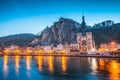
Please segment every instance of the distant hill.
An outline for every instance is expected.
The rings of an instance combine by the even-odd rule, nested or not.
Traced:
[[[3,37],[0,37],[0,44],[4,43],[5,46],[10,46],[11,44],[15,44],[21,46],[23,46],[29,44],[29,42],[30,42],[36,37],[38,37],[36,35],[32,34],[17,34],[15,35],[11,35]]]

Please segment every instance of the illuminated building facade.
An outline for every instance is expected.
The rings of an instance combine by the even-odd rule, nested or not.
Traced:
[[[81,33],[77,33],[77,42],[79,47],[79,51],[83,53],[87,53],[95,49],[95,43],[92,36],[92,32],[86,32],[86,25],[85,20],[83,15],[82,18],[82,22],[81,26],[82,32]]]

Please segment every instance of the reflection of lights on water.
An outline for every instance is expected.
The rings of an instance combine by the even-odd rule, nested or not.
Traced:
[[[42,56],[38,56],[38,67],[41,72],[42,69]]]
[[[66,57],[62,57],[62,71],[65,72],[66,70]]]
[[[99,63],[100,67],[99,65],[100,69],[100,70],[104,70],[105,68],[105,61],[101,59],[100,59]]]
[[[95,73],[96,69],[97,71],[97,63],[95,58],[92,58],[91,65],[92,63],[91,67]]]
[[[15,64],[16,68],[15,68],[18,75],[19,71],[18,68],[19,70],[19,62],[20,56],[15,56]]]
[[[91,60],[91,59],[92,58],[88,57],[88,61],[90,64]]]
[[[48,60],[49,70],[51,72],[53,72],[53,58],[50,56]]]
[[[26,67],[29,71],[30,69],[30,61],[31,57],[30,56],[26,56]]]
[[[6,73],[7,69],[8,65],[7,67],[8,61],[8,56],[4,56],[4,70]]]
[[[15,60],[16,68],[19,68],[19,59],[20,57],[19,56],[15,56]]]
[[[113,60],[108,64],[110,65],[107,65],[108,70],[110,73],[110,79],[115,80],[120,80],[119,73],[120,75],[120,63],[118,63],[114,60]]]
[[[8,56],[4,56],[4,73],[5,71],[4,76],[7,77],[8,69],[8,65],[7,67],[8,61]]]

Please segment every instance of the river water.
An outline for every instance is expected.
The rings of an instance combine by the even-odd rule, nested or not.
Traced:
[[[44,56],[2,56],[4,57],[0,57],[0,80],[120,80],[120,59],[106,58],[99,58],[81,57],[62,57]]]

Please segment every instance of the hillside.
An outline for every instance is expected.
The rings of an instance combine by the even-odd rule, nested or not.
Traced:
[[[15,35],[11,35],[3,37],[0,37],[0,44],[4,43],[5,46],[10,46],[11,44],[15,44],[21,46],[22,46],[26,45],[33,40],[36,36],[37,35],[31,34],[17,34]]]
[[[120,24],[119,23],[117,24],[117,23],[111,26],[106,26],[108,27],[103,26],[98,28],[94,28],[94,27],[88,30],[89,32],[90,30],[93,34],[93,36],[97,45],[100,45],[100,43],[108,43],[112,41],[116,41],[116,42],[120,43]]]

